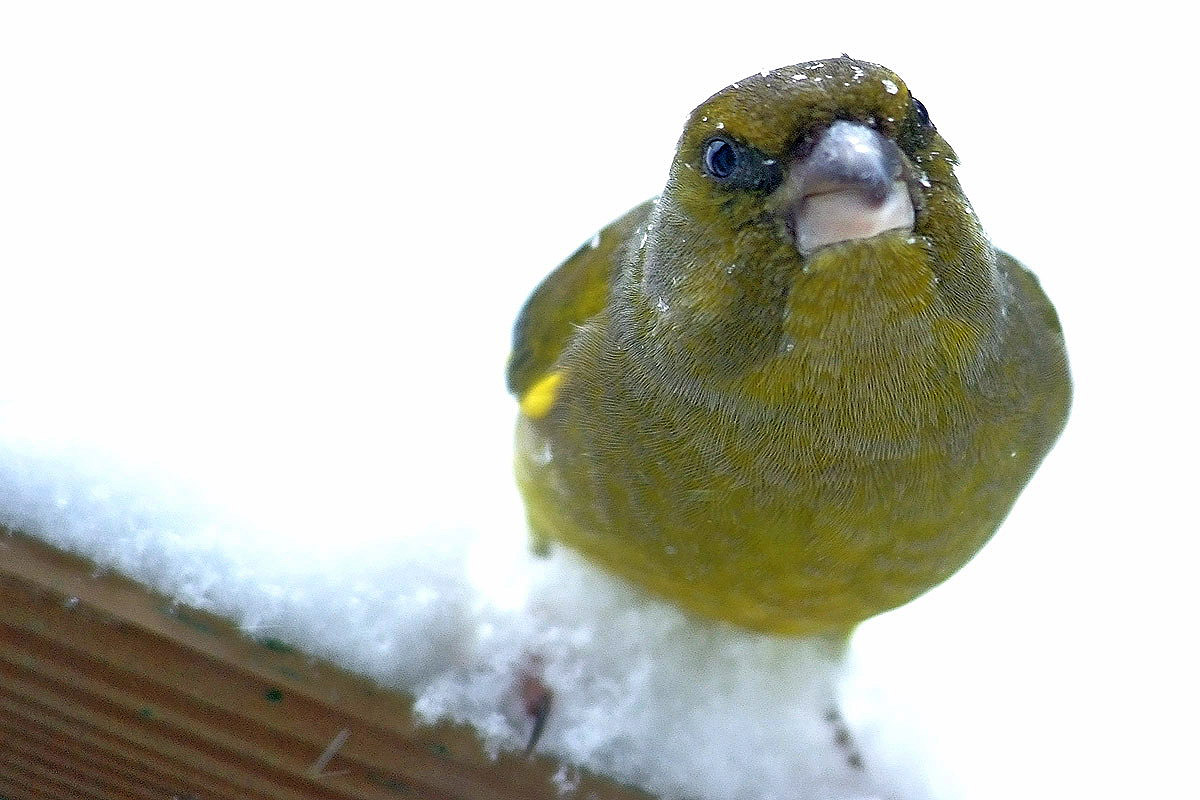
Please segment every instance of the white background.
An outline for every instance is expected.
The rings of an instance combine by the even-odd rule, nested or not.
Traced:
[[[960,178],[991,236],[1037,272],[1062,315],[1075,374],[1077,403],[1065,434],[993,543],[954,580],[906,609],[864,626],[857,657],[889,666],[972,797],[1185,797],[1195,792],[1196,664],[1196,341],[1196,86],[1188,29],[1153,2],[1106,12],[1095,6],[856,3],[604,3],[584,8],[498,4],[45,3],[0,6],[0,404],[24,405],[26,422],[73,448],[80,442],[191,477],[219,502],[331,520],[392,514],[391,524],[513,502],[505,468],[512,409],[501,388],[509,325],[529,288],[599,226],[660,189],[685,113],[715,90],[755,70],[842,53],[886,64],[903,76],[961,157]],[[309,493],[303,510],[293,502],[314,461],[345,464],[347,484]],[[360,535],[387,535],[390,526],[366,523]]]

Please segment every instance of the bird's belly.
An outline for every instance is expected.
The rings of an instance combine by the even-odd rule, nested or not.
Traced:
[[[518,476],[535,536],[565,543],[631,581],[701,615],[775,633],[807,634],[844,630],[873,615],[905,603],[950,576],[980,548],[1005,515],[1022,483],[1000,477],[983,441],[954,459],[929,450],[889,459],[805,452],[764,454],[760,443],[746,442],[744,447],[706,448],[639,436],[639,431],[622,430],[621,448],[606,439],[611,429],[585,427],[567,436],[523,419],[518,430]]]

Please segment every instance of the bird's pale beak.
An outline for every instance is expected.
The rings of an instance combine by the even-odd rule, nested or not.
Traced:
[[[904,160],[896,144],[867,125],[846,121],[837,121],[830,126],[807,154],[793,162],[788,179],[788,193],[794,200],[788,205],[797,248],[803,255],[825,246],[850,240],[868,238],[892,229],[911,229],[915,218],[914,207],[904,175]]]

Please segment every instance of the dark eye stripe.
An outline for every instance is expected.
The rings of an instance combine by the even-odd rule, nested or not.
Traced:
[[[767,157],[757,150],[726,135],[715,135],[703,145],[702,155],[703,173],[723,188],[733,190],[772,191],[782,179],[782,170],[776,160]]]

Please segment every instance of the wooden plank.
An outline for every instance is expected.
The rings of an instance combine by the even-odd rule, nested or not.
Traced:
[[[0,718],[0,740],[6,740],[6,746],[14,752],[22,753],[28,757],[41,756],[65,770],[77,770],[82,774],[94,779],[110,781],[121,788],[120,795],[140,798],[144,800],[158,800],[170,796],[168,786],[145,773],[88,748],[77,742],[46,736],[44,732],[20,723],[15,725],[9,720]]]
[[[343,774],[326,778],[310,775],[307,770],[320,754],[320,749],[309,750],[251,719],[223,712],[202,702],[194,703],[154,681],[140,681],[112,669],[101,659],[44,641],[18,628],[0,624],[0,660],[13,664],[26,663],[40,675],[95,696],[109,698],[119,706],[130,723],[151,726],[167,735],[188,737],[226,760],[238,761],[282,785],[288,785],[299,798],[318,790],[331,800],[352,800],[358,796],[368,800],[395,800],[394,793],[365,781],[349,782]]]
[[[31,762],[20,754],[6,746],[0,758],[0,771],[12,777],[21,779],[28,784],[65,797],[81,798],[85,800],[124,800],[120,796],[109,792],[105,787],[89,781],[80,779],[66,771],[36,762]]]
[[[559,766],[546,758],[489,757],[469,729],[459,726],[419,726],[411,714],[411,699],[270,640],[253,641],[224,620],[176,605],[129,581],[41,543],[0,531],[0,710],[9,732],[26,723],[42,733],[42,755],[60,760],[75,757],[83,769],[114,776],[144,774],[157,785],[171,785],[177,796],[222,800],[395,800],[400,797],[427,800],[559,800],[553,777]],[[584,774],[574,795],[591,800],[637,800],[646,796]],[[0,756],[26,758],[19,766],[29,781],[37,776],[29,747],[10,753],[0,746]],[[73,731],[85,739],[77,749],[50,746],[46,740]],[[59,797],[70,788],[41,780],[29,790]],[[313,769],[332,742],[337,748],[318,775]],[[130,772],[139,763],[150,767],[144,773]]]
[[[36,704],[28,699],[5,694],[0,683],[0,708],[30,727],[51,731],[54,735],[77,739],[97,748],[141,763],[163,775],[169,784],[178,787],[191,787],[207,800],[271,800],[268,796],[239,786],[222,776],[213,775],[192,764],[166,756],[162,753],[140,745],[135,741],[109,733],[86,721]],[[185,795],[182,789],[173,794]]]
[[[16,696],[34,699],[37,705],[49,706],[59,712],[98,726],[119,737],[126,737],[157,753],[159,757],[186,764],[194,764],[211,773],[226,775],[237,784],[276,800],[310,800],[318,795],[301,793],[294,787],[276,781],[273,776],[263,775],[250,759],[210,748],[190,738],[187,732],[175,731],[156,724],[149,718],[139,720],[128,713],[127,709],[105,698],[42,675],[37,668],[22,669],[11,662],[7,654],[0,648],[0,684]]]
[[[72,751],[61,743],[49,742],[37,742],[26,736],[14,737],[5,740],[4,747],[8,755],[47,773],[71,782],[78,786],[85,786],[99,797],[108,797],[117,800],[161,800],[165,795],[152,791],[150,787],[119,772],[107,769],[85,755]]]
[[[41,657],[80,657],[84,654],[103,663],[105,671],[120,672],[127,692],[131,683],[140,691],[140,702],[176,705],[189,710],[192,720],[185,726],[192,730],[214,727],[218,736],[223,729],[261,727],[280,735],[287,749],[305,751],[300,761],[288,765],[291,775],[310,776],[333,739],[345,739],[319,771],[336,777],[346,790],[387,800],[395,795],[367,782],[366,775],[377,775],[394,782],[404,780],[391,769],[399,755],[408,763],[407,780],[419,780],[428,787],[442,774],[435,755],[409,747],[398,755],[396,742],[368,725],[338,728],[346,722],[335,710],[301,695],[290,696],[258,678],[126,624],[113,624],[89,609],[41,601],[0,581],[0,604],[7,606],[7,623],[26,635],[45,638]],[[487,783],[477,768],[466,768],[455,777],[459,787],[469,791],[482,791]],[[449,796],[426,787],[424,794],[433,800]],[[84,665],[78,668],[90,674],[100,667]],[[258,742],[259,754],[268,750]],[[290,753],[275,753],[282,759]]]
[[[23,782],[19,782],[18,778],[5,774],[4,770],[0,767],[0,797],[10,800],[66,800],[63,795],[45,790]],[[3,762],[0,757],[0,766]]]
[[[150,765],[137,763],[96,747],[89,742],[75,737],[67,737],[56,735],[44,727],[0,709],[0,739],[7,736],[10,741],[48,755],[58,763],[65,765],[75,763],[86,766],[96,774],[107,774],[126,782],[150,800],[161,800],[175,794],[173,781],[152,769]]]

